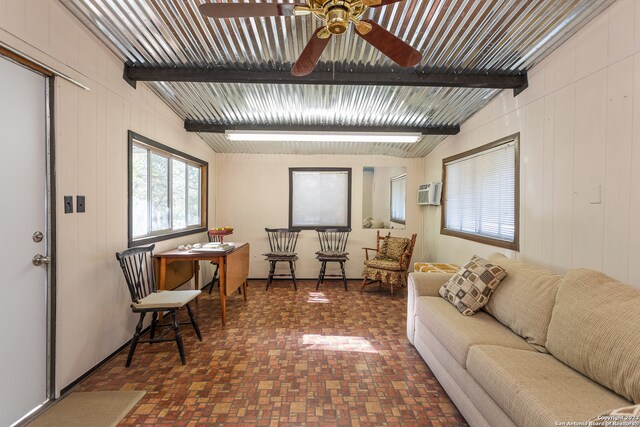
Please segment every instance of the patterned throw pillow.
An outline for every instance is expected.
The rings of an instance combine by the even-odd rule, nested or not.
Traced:
[[[501,281],[507,274],[503,268],[493,264],[482,258],[475,256],[466,264],[447,282],[440,288],[439,292],[440,296],[446,299],[456,307],[463,315],[468,316],[472,315],[479,310],[488,302],[491,295]]]

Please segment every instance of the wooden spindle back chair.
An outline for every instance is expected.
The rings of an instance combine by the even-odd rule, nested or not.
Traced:
[[[320,244],[320,251],[316,252],[317,258],[321,263],[320,271],[318,277],[316,291],[323,282],[325,277],[341,277],[344,284],[345,290],[348,290],[344,263],[348,260],[348,252],[346,252],[347,242],[351,228],[330,228],[322,229],[318,228],[317,231]],[[335,262],[339,263],[341,270],[341,274],[326,274],[327,262]]]
[[[263,254],[270,265],[266,288],[267,291],[275,276],[289,276],[292,278],[295,290],[297,290],[297,285],[295,275],[295,263],[298,259],[296,251],[297,242],[300,229],[276,228],[265,228],[268,237],[270,249],[268,253]],[[291,274],[275,274],[275,270],[277,262],[288,262]]]
[[[132,301],[131,306],[133,312],[140,314],[131,343],[125,367],[130,366],[138,342],[155,342],[176,341],[182,364],[186,364],[186,360],[183,343],[176,312],[185,305],[189,315],[190,321],[184,323],[190,323],[193,327],[199,340],[203,340],[194,314],[189,305],[201,292],[200,290],[166,291],[157,292],[153,253],[154,245],[144,247],[136,247],[124,250],[115,254],[123,272]],[[145,316],[147,312],[152,312],[152,320],[150,332],[150,339],[144,341],[140,340],[141,333]],[[155,338],[156,327],[171,326],[176,334],[174,339]],[[168,312],[171,316],[171,323],[158,325],[158,316],[159,312]]]

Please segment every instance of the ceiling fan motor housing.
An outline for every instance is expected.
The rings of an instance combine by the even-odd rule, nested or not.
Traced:
[[[366,8],[360,0],[308,0],[309,7],[314,14],[325,23],[327,31],[331,34],[337,35],[345,33],[351,21],[356,20],[363,14]]]
[[[349,24],[349,17],[350,13],[348,9],[344,7],[340,6],[332,6],[328,11],[326,16],[327,28],[330,33],[338,35],[338,34],[342,34],[346,31]]]

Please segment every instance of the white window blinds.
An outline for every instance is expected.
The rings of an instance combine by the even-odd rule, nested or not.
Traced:
[[[445,171],[445,229],[507,242],[515,242],[515,213],[516,155],[516,143],[513,139],[506,143],[474,154],[444,163]]]
[[[290,171],[291,187],[290,201],[291,205],[291,216],[290,221],[291,227],[298,228],[333,227],[346,227],[350,226],[349,216],[350,170],[295,170]]]
[[[405,174],[391,178],[391,221],[398,223],[405,224],[406,218],[405,208],[406,192],[406,174]]]

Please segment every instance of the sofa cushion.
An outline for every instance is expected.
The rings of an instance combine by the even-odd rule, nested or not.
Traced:
[[[547,352],[545,347],[547,331],[551,316],[559,283],[562,276],[545,269],[525,263],[520,263],[510,259],[501,254],[494,254],[488,257],[489,261],[504,268],[508,274],[502,281],[491,297],[484,309],[491,314],[499,321],[524,338],[539,351]]]
[[[440,290],[440,295],[452,304],[464,315],[468,316],[472,315],[483,307],[488,301],[491,295],[502,279],[506,276],[506,272],[502,268],[491,263],[484,259],[477,256],[473,256],[470,261],[463,266],[448,282],[444,284]]]
[[[416,316],[421,321],[449,352],[462,367],[466,366],[467,354],[472,345],[487,344],[498,345],[531,351],[535,351],[526,341],[495,320],[488,313],[480,312],[473,316],[462,316],[453,306],[443,299],[438,297],[418,297],[416,304]]]
[[[416,328],[415,347],[446,392],[454,403],[469,425],[476,427],[517,427],[479,384],[474,379],[467,370],[457,363],[447,350],[421,321],[416,319]]]
[[[555,359],[552,355],[503,347],[501,346],[473,346],[469,352],[467,370],[477,382],[494,400],[516,425],[526,427],[554,426],[558,422],[577,421],[584,422],[611,408],[624,406],[629,404],[625,399],[592,381]]]
[[[636,403],[640,403],[640,334],[638,330],[640,323],[640,291],[613,279],[600,272],[582,269],[568,272],[560,284],[548,331],[546,347],[558,359],[597,382]]]

